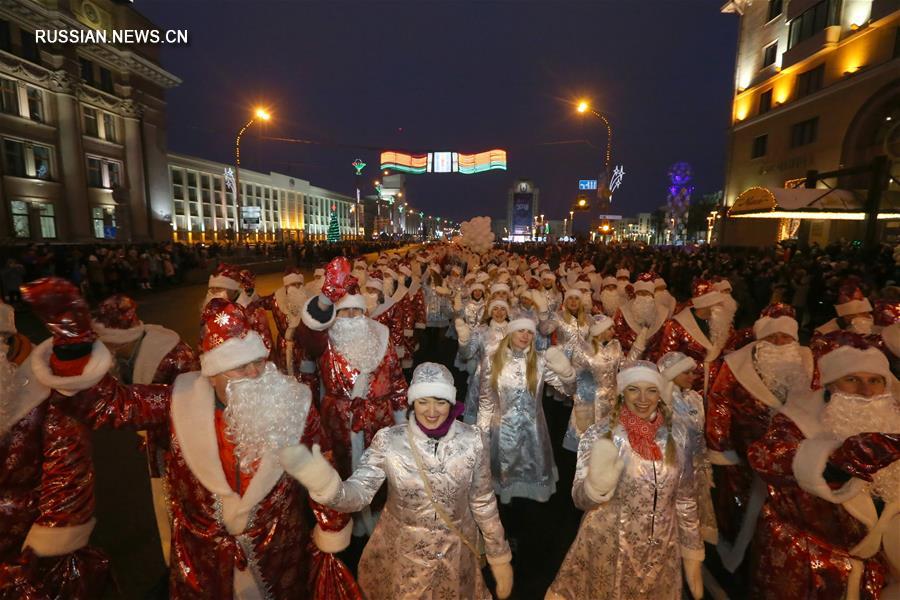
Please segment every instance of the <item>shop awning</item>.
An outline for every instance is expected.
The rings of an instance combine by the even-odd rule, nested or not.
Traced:
[[[780,188],[752,187],[740,194],[728,211],[729,218],[755,218],[849,220],[865,220],[864,196],[852,191],[839,189]],[[900,214],[891,208],[891,212],[880,212],[878,219],[893,219],[900,218]]]

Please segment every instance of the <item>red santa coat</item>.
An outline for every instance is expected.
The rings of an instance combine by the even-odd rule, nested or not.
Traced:
[[[388,327],[390,340],[402,365],[408,357],[406,353],[406,332],[407,322],[405,312],[405,304],[407,296],[407,289],[400,287],[394,295],[378,306],[369,316],[374,320]],[[408,361],[411,367],[411,356]]]
[[[276,456],[270,453],[263,458],[242,496],[230,487],[222,466],[215,427],[215,393],[209,379],[196,372],[179,375],[173,386],[120,386],[111,377],[101,381],[90,393],[79,396],[73,407],[95,426],[122,427],[151,421],[157,423],[171,423],[171,450],[167,456],[166,480],[169,491],[169,511],[172,516],[172,563],[170,573],[170,597],[176,600],[210,598],[309,598],[310,537],[305,515],[308,499],[304,488],[282,470]],[[320,528],[316,534],[319,538],[349,535],[349,517],[314,505]],[[321,443],[327,452],[327,439],[322,438],[317,414],[310,401],[301,442],[306,444]]]
[[[765,488],[761,482],[755,482],[746,458],[749,445],[763,437],[768,429],[774,412],[781,408],[782,402],[769,390],[754,367],[753,354],[756,344],[751,344],[727,355],[709,392],[706,425],[708,456],[714,467],[716,519],[721,538],[718,550],[725,567],[733,572],[741,562],[755,530],[756,521],[764,500]],[[802,348],[808,376],[812,374],[812,356],[807,347]]]
[[[760,599],[813,598],[817,600],[875,600],[880,598],[886,571],[883,552],[879,551],[882,534],[886,533],[883,520],[892,518],[886,511],[879,517],[872,499],[859,479],[852,479],[840,488],[834,489],[821,477],[827,463],[845,472],[872,475],[871,464],[900,459],[900,443],[869,447],[863,452],[844,451],[831,435],[827,435],[817,416],[823,404],[823,390],[803,396],[802,401],[790,400],[773,419],[767,434],[748,448],[749,465],[767,484],[768,492],[754,541],[758,562],[753,568],[754,578],[751,597]]]
[[[49,365],[52,339],[41,343],[16,372],[15,386],[18,391],[9,407],[7,430],[0,429],[0,495],[3,499],[0,515],[0,598],[41,598],[46,596],[79,600],[99,598],[105,585],[109,567],[108,558],[101,550],[87,546],[95,522],[94,472],[89,428],[77,417],[73,399],[58,390],[72,394],[91,388],[104,377],[112,364],[112,356],[102,343],[95,342],[93,354],[79,377],[61,377],[53,374]]]
[[[619,341],[624,354],[628,356],[641,328],[631,309],[630,303],[626,303],[614,314],[614,335]],[[656,317],[648,329],[646,338],[644,355],[653,355],[662,335],[662,328],[668,318],[664,308],[657,306]]]
[[[302,323],[299,315],[295,317],[291,316],[286,308],[288,304],[286,287],[280,287],[273,294],[262,297],[255,303],[258,307],[271,312],[278,334],[273,357],[275,363],[281,371],[295,377],[309,387],[312,392],[314,403],[318,404],[319,388],[319,379],[317,375],[315,361],[310,359],[303,344],[297,341],[298,335],[302,335]]]
[[[690,307],[686,307],[665,323],[663,327],[660,340],[654,352],[650,354],[650,360],[655,361],[668,352],[678,351],[692,358],[697,362],[695,383],[693,389],[706,397],[707,391],[715,380],[721,361],[722,347],[715,347],[710,340],[703,332],[697,322]]]

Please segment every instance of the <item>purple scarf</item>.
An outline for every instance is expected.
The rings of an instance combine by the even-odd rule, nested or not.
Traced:
[[[440,439],[447,433],[455,420],[464,412],[465,406],[464,401],[459,401],[453,405],[447,417],[443,423],[434,429],[425,428],[415,417],[415,413],[413,411],[413,417],[421,431],[428,437],[434,439]]]

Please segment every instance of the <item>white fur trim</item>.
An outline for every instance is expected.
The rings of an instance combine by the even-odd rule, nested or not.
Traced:
[[[655,384],[661,392],[663,390],[664,384],[662,377],[658,370],[641,365],[626,368],[619,371],[616,379],[617,387],[617,392],[620,393],[629,385],[640,382]]]
[[[39,405],[51,395],[51,389],[40,383],[37,378],[32,375],[32,362],[30,358],[15,370],[13,386],[19,391],[11,397],[11,406],[4,407],[4,419],[0,421],[0,438],[4,435],[33,409]]]
[[[366,287],[371,288],[377,289],[383,291],[384,287],[383,280],[373,277],[369,277],[366,282]]]
[[[488,313],[492,312],[494,308],[499,306],[504,308],[508,314],[509,310],[509,304],[505,301],[500,299],[496,299],[491,301],[488,307]]]
[[[119,345],[134,342],[142,336],[144,332],[144,324],[142,323],[132,328],[122,329],[107,327],[98,321],[92,320],[92,328],[98,335],[101,341],[108,344],[114,344]]]
[[[614,326],[614,320],[607,317],[602,319],[591,324],[589,331],[590,335],[594,337],[601,335],[605,331]]]
[[[707,450],[707,456],[710,463],[715,465],[726,466],[736,465],[741,463],[741,459],[734,450],[719,451],[713,450]]]
[[[422,398],[432,397],[448,401],[452,404],[456,405],[456,388],[450,384],[439,382],[419,382],[409,386],[407,392],[408,404],[412,405],[415,400]]]
[[[522,330],[527,330],[536,333],[536,325],[533,319],[529,318],[519,318],[509,321],[506,331],[511,332]]]
[[[642,280],[634,283],[633,288],[635,292],[642,291],[648,292],[652,294],[655,290],[655,286],[653,282],[649,281]]]
[[[199,356],[201,371],[204,376],[210,377],[241,366],[251,363],[268,356],[269,352],[265,345],[261,336],[255,331],[250,330],[243,338],[231,338]]]
[[[839,489],[832,490],[824,479],[823,475],[830,455],[842,445],[842,441],[831,435],[826,434],[813,438],[808,438],[801,442],[792,462],[792,467],[795,478],[799,486],[807,492],[833,503],[839,504],[848,501],[863,490],[863,482],[858,479],[852,479]]]
[[[798,322],[793,318],[785,315],[776,318],[768,317],[762,317],[755,322],[753,326],[754,337],[759,340],[775,333],[784,333],[792,337],[793,339],[798,340]]]
[[[697,365],[695,360],[689,356],[685,356],[681,360],[665,369],[661,373],[663,378],[670,381],[682,373],[695,369]]]
[[[36,378],[42,385],[68,396],[72,396],[81,391],[89,389],[101,381],[112,366],[112,355],[106,346],[99,340],[94,342],[90,359],[84,368],[81,375],[68,377],[53,375],[49,362],[53,347],[53,339],[49,338],[37,346],[30,355],[31,368]]]
[[[22,549],[31,548],[38,557],[49,557],[62,556],[76,551],[86,546],[96,523],[96,519],[92,518],[87,522],[82,524],[70,526],[44,526],[33,523],[23,543]]]
[[[657,302],[654,320],[647,329],[646,340],[649,340],[664,324],[668,317],[666,309]],[[619,310],[631,330],[636,333],[640,333],[642,327],[637,321],[632,309],[630,301],[622,304]]]
[[[329,319],[324,322],[319,321],[312,317],[308,309],[311,302],[318,302],[318,295],[313,295],[305,303],[301,312],[301,320],[308,328],[314,331],[322,331],[328,329],[333,323],[336,317],[336,311],[333,305],[330,306],[331,313]]]
[[[214,421],[215,394],[209,379],[196,372],[177,376],[173,388],[171,408],[171,420],[173,427],[173,436],[189,469],[203,487],[220,499],[222,504],[222,523],[231,535],[240,535],[245,529],[252,509],[268,495],[284,473],[276,456],[270,453],[264,455],[257,470],[243,496],[239,496],[228,484],[219,457]],[[311,396],[307,387],[303,386],[305,411],[309,410]],[[301,416],[305,422],[305,414]]]
[[[320,524],[316,524],[312,534],[313,540],[317,548],[322,552],[333,554],[340,552],[348,547],[351,540],[353,528],[353,522],[351,519],[340,531],[327,531],[321,528]]]
[[[738,384],[757,400],[768,407],[777,409],[781,407],[782,403],[764,383],[753,365],[753,353],[756,343],[747,345],[742,348],[727,355],[724,360],[726,366],[734,376]]]
[[[729,292],[733,290],[731,283],[726,279],[713,283],[713,289],[717,291],[724,292]]]
[[[697,308],[701,308],[710,307],[716,304],[721,303],[724,299],[724,295],[718,291],[712,291],[700,296],[692,298],[691,301],[692,305]]]
[[[496,283],[490,286],[490,293],[492,294],[500,292],[504,292],[508,293],[511,291],[509,286],[504,283]]]
[[[141,342],[135,362],[132,378],[132,382],[136,384],[150,384],[153,380],[161,362],[180,342],[180,338],[176,332],[157,325],[145,325],[145,337]]]
[[[620,278],[629,278],[630,276],[630,271],[627,269],[618,269],[615,276],[617,279]]]
[[[564,297],[564,301],[570,298],[577,298],[582,299],[582,291],[577,288],[570,288],[566,290]]]
[[[883,352],[873,346],[864,350],[848,346],[841,346],[821,357],[818,363],[822,385],[827,384],[835,381],[848,374],[861,372],[877,374],[883,376],[890,387],[894,379],[887,358]]]
[[[295,283],[304,284],[304,275],[297,273],[291,273],[282,277],[282,282],[285,287],[291,284]]]
[[[838,316],[844,317],[843,316],[847,315],[871,312],[873,311],[872,306],[867,297],[860,300],[854,300],[844,303],[835,305],[835,310]]]
[[[212,287],[234,290],[240,290],[241,288],[239,282],[229,277],[223,276],[216,276],[210,275],[208,282],[208,288],[214,288]]]
[[[366,309],[366,305],[365,298],[360,294],[346,294],[335,303],[335,310],[337,311],[349,308],[358,308],[364,310]]]
[[[888,350],[896,357],[900,357],[900,321],[884,328],[881,333],[881,336]]]

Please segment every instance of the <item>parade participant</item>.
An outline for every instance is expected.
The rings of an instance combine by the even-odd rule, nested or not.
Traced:
[[[837,317],[816,328],[814,333],[822,335],[841,330],[867,335],[873,332],[874,319],[872,314],[873,308],[868,298],[863,295],[862,291],[856,283],[851,281],[842,286],[839,291],[837,302],[834,306]]]
[[[518,300],[517,307],[515,314],[516,318],[528,318],[539,324],[548,320],[551,316],[549,312],[546,297],[539,289],[523,286],[517,296]],[[551,344],[550,336],[542,334],[539,327],[535,337],[535,344],[538,351],[546,350]]]
[[[625,268],[619,268],[616,272],[617,287],[623,301],[627,300],[631,294],[631,289],[630,278],[631,274],[629,270]]]
[[[675,312],[677,301],[667,289],[667,285],[664,279],[657,276],[654,280],[654,297],[659,305],[665,308],[666,312],[666,318],[672,318]]]
[[[510,288],[508,284],[504,283],[495,283],[490,286],[490,292],[489,301],[497,300],[501,300],[510,304]]]
[[[822,346],[817,365],[824,388],[790,397],[763,438],[750,445],[747,453],[750,465],[769,486],[754,543],[758,559],[753,570],[752,597],[761,599],[816,598],[824,600],[898,598],[900,583],[895,578],[889,590],[885,588],[886,577],[900,573],[900,547],[897,542],[900,525],[900,410],[896,393],[897,383],[890,371],[885,355],[856,334],[838,331],[825,336],[828,347]]]
[[[738,305],[732,294],[732,290],[733,290],[731,282],[725,277],[718,276],[713,279],[713,285],[714,289],[722,294],[724,303],[729,311],[733,313],[736,313],[738,309]]]
[[[240,274],[240,270],[234,265],[226,263],[219,263],[215,270],[209,277],[207,293],[200,307],[201,312],[212,298],[220,298],[228,300],[232,302],[236,301],[241,291]]]
[[[13,307],[0,300],[0,354],[4,355],[9,362],[15,365],[21,365],[31,353],[32,345],[29,339],[25,336],[17,332],[15,321],[15,312]]]
[[[365,300],[359,293],[357,281],[350,273],[350,265],[346,258],[339,257],[328,263],[321,293],[308,300],[302,314],[303,321],[312,332],[304,338],[308,352],[317,358],[323,393],[320,409],[324,432],[330,439],[338,472],[347,478],[356,466],[363,452],[379,429],[405,421],[405,397],[407,385],[398,357],[390,340],[388,328],[364,315]],[[375,522],[367,508],[354,525],[356,534],[372,533]]]
[[[113,354],[113,365],[109,372],[124,384],[172,384],[178,375],[200,369],[196,354],[190,346],[181,340],[176,332],[158,325],[144,324],[137,316],[137,303],[128,296],[117,294],[102,301],[98,308],[97,317],[91,324],[100,339]],[[145,444],[154,508],[164,561],[168,566],[171,537],[170,516],[167,509],[167,500],[163,480],[165,468],[165,454],[168,450],[169,435],[165,427],[140,432]]]
[[[614,338],[613,320],[603,314],[592,317],[589,333],[589,339],[577,345],[574,350],[572,364],[577,374],[576,388],[573,398],[573,407],[563,445],[565,449],[576,452],[578,447],[578,440],[589,427],[607,415],[615,400],[615,376],[624,359],[620,342]]]
[[[711,495],[713,484],[712,470],[708,456],[706,440],[706,417],[702,397],[693,388],[695,377],[696,361],[679,352],[670,352],[660,358],[657,365],[664,382],[663,399],[672,409],[674,417],[682,420],[687,427],[694,452],[693,457],[694,479],[701,535],[704,541],[713,545],[718,544],[718,527]]]
[[[287,470],[311,490],[311,497],[325,505],[343,512],[357,512],[370,503],[382,484],[387,481],[388,499],[375,531],[364,549],[359,565],[359,583],[365,596],[373,600],[448,598],[488,600],[492,597],[482,578],[478,540],[483,535],[487,561],[497,582],[497,598],[508,598],[512,587],[511,553],[504,536],[491,483],[489,455],[477,428],[454,420],[459,413],[452,376],[445,366],[428,362],[417,365],[407,395],[413,416],[408,423],[380,430],[351,476],[344,483],[314,446],[312,454],[304,447],[289,448],[280,454]]]
[[[548,336],[552,335],[553,344],[561,347],[569,359],[572,355],[575,346],[588,338],[590,326],[592,322],[584,303],[585,292],[577,288],[570,288],[565,294],[563,303],[560,309],[549,315],[549,318],[541,323],[541,333]]]
[[[577,464],[572,494],[576,506],[585,511],[577,536],[546,595],[546,600],[659,599],[681,600],[682,596],[682,567],[692,596],[696,599],[703,596],[701,565],[704,558],[704,547],[700,535],[696,499],[694,493],[693,450],[687,426],[662,400],[663,381],[655,364],[644,361],[624,364],[617,376],[618,399],[608,418],[588,428],[579,443]]]
[[[612,318],[614,317],[624,300],[623,294],[620,292],[616,278],[612,277],[604,277],[601,282],[601,290],[599,296],[603,313]]]
[[[534,344],[536,325],[531,319],[516,319],[509,323],[506,335],[493,351],[485,354],[481,368],[481,383],[477,424],[489,441],[494,488],[504,505],[517,496],[545,503],[555,491],[558,476],[541,400],[545,382],[567,396],[574,392],[575,372],[562,350],[552,347],[542,354],[536,351]]]
[[[440,274],[440,268],[434,263],[430,263],[427,268],[423,280],[422,287],[425,299],[426,317],[426,326],[420,350],[424,359],[439,359],[438,353],[444,338],[443,333],[447,327],[452,309],[449,299],[450,291],[444,284],[443,279]]]
[[[486,303],[484,296],[485,289],[483,284],[479,283],[474,283],[469,286],[469,298],[465,301],[460,303],[460,307],[457,311],[456,318],[462,318],[469,328],[475,328],[483,319]]]
[[[304,285],[307,297],[315,296],[321,292],[324,279],[325,270],[322,268],[316,268],[314,271],[312,280]]]
[[[504,300],[492,300],[488,306],[481,323],[474,329],[470,329],[461,319],[457,319],[455,324],[459,337],[459,348],[458,357],[467,364],[468,378],[467,393],[463,418],[466,423],[472,424],[476,423],[479,404],[479,397],[482,375],[482,362],[485,356],[493,351],[507,333],[507,324],[509,316],[509,306]]]
[[[248,269],[242,269],[239,273],[241,290],[236,302],[246,309],[251,303],[259,299],[259,296],[256,292],[256,277],[254,273]]]
[[[313,505],[317,526],[310,536],[306,513],[307,493],[293,478],[284,475],[276,451],[300,443],[322,443],[331,456],[308,388],[264,361],[269,352],[238,304],[213,298],[203,312],[200,347],[200,371],[178,375],[173,386],[124,386],[107,376],[89,391],[69,400],[66,408],[94,427],[122,427],[169,423],[171,440],[165,473],[172,519],[172,544],[169,595],[174,599],[288,597],[311,597],[313,589],[326,589],[359,597],[350,574],[331,553],[342,551],[350,541],[350,517]],[[312,539],[318,551],[312,551],[308,540]]]
[[[540,274],[540,279],[542,290],[547,302],[548,310],[552,312],[556,312],[562,302],[562,295],[556,286],[556,276],[551,270],[546,270]]]
[[[655,276],[651,273],[642,273],[634,284],[634,298],[624,302],[614,316],[615,330],[615,335],[630,360],[636,360],[641,358],[646,354],[652,354],[655,347],[659,340],[659,333],[667,318],[667,309],[658,303],[654,296],[655,286],[654,282]]]
[[[388,327],[391,342],[402,365],[404,361],[411,358],[406,356],[405,334],[404,301],[408,290],[401,285],[391,296],[387,294],[382,271],[374,271],[367,276],[365,298],[367,307],[366,312],[368,317]]]
[[[716,376],[722,353],[733,331],[732,320],[734,315],[726,308],[722,294],[714,289],[709,281],[699,280],[693,286],[691,303],[664,324],[659,344],[649,356],[656,360],[667,352],[678,351],[694,359],[698,363],[697,372],[698,377],[694,389],[702,393],[705,397]]]
[[[798,324],[794,317],[794,308],[785,304],[773,304],[763,310],[753,328],[757,341],[727,355],[709,392],[706,437],[716,482],[716,513],[721,538],[717,549],[724,566],[733,573],[740,565],[752,537],[765,495],[765,487],[760,479],[755,480],[747,462],[747,448],[765,434],[776,411],[783,406],[790,393],[808,391],[812,379],[813,361],[809,349],[798,345]]]

